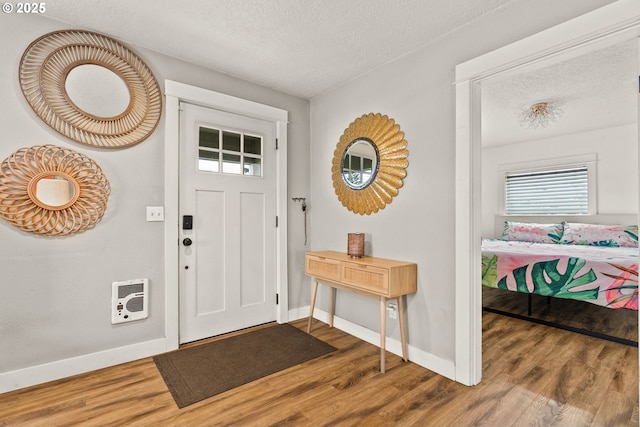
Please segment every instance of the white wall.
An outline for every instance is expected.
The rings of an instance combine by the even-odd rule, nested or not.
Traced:
[[[597,159],[597,214],[636,214],[638,203],[638,131],[637,125],[633,124],[564,136],[523,142],[515,144],[484,148],[482,152],[482,236],[492,237],[494,233],[496,215],[502,215],[500,208],[503,186],[502,176],[498,172],[500,166],[506,164],[549,159],[587,154],[595,154]]]
[[[112,191],[106,214],[93,229],[66,237],[45,237],[23,232],[0,218],[0,374],[144,342],[164,337],[164,270],[163,223],[145,221],[146,206],[163,206],[164,118],[150,138],[128,149],[106,150],[88,147],[69,140],[47,127],[32,111],[22,95],[18,82],[18,67],[22,53],[33,40],[50,31],[73,28],[41,16],[4,14],[0,26],[0,91],[3,95],[0,107],[0,128],[2,132],[0,161],[22,147],[44,144],[60,145],[87,155],[100,165],[111,183]],[[304,268],[302,261],[305,250],[301,214],[290,197],[310,197],[309,164],[309,101],[271,90],[133,46],[129,46],[150,66],[162,88],[165,78],[194,85],[288,110],[290,121],[288,129],[289,243],[290,304],[292,308],[308,305],[307,289],[303,286]],[[142,277],[150,278],[149,319],[115,326],[110,324],[111,282]]]
[[[311,246],[313,250],[331,249],[345,251],[348,232],[364,232],[370,249],[368,255],[411,261],[418,263],[418,292],[408,298],[408,340],[410,346],[446,360],[454,360],[454,247],[455,135],[454,68],[460,63],[611,2],[574,0],[559,2],[552,0],[515,2],[458,30],[419,51],[399,59],[312,100],[311,104],[312,232]],[[346,127],[356,118],[370,112],[379,112],[395,119],[405,133],[409,151],[408,174],[398,196],[384,210],[370,216],[361,216],[344,209],[334,193],[330,174],[331,162],[336,143]],[[379,332],[377,302],[358,295],[338,293],[336,316]],[[318,307],[328,307],[328,295],[326,291],[319,296]],[[397,327],[391,321],[390,334],[396,339],[400,339]]]

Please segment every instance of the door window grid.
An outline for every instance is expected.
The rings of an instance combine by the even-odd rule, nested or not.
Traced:
[[[238,175],[262,177],[263,149],[263,137],[201,126],[199,130],[199,146],[198,167],[199,171]]]

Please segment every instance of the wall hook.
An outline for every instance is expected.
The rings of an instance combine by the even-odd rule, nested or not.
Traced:
[[[302,197],[294,197],[291,199],[295,202],[301,202],[301,207],[304,214],[304,244],[306,247],[307,243],[307,209],[306,198]]]
[[[307,206],[306,203],[306,198],[300,197],[294,197],[291,199],[295,202],[302,202],[302,211],[306,211]]]

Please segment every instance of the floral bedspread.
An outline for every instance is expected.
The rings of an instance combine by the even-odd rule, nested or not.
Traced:
[[[638,310],[638,248],[551,244],[496,240],[482,240],[482,285],[520,292],[587,301],[600,306]]]

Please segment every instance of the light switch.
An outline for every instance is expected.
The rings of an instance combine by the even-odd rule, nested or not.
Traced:
[[[146,219],[148,222],[159,221],[164,221],[164,208],[161,206],[147,206],[146,211]]]

